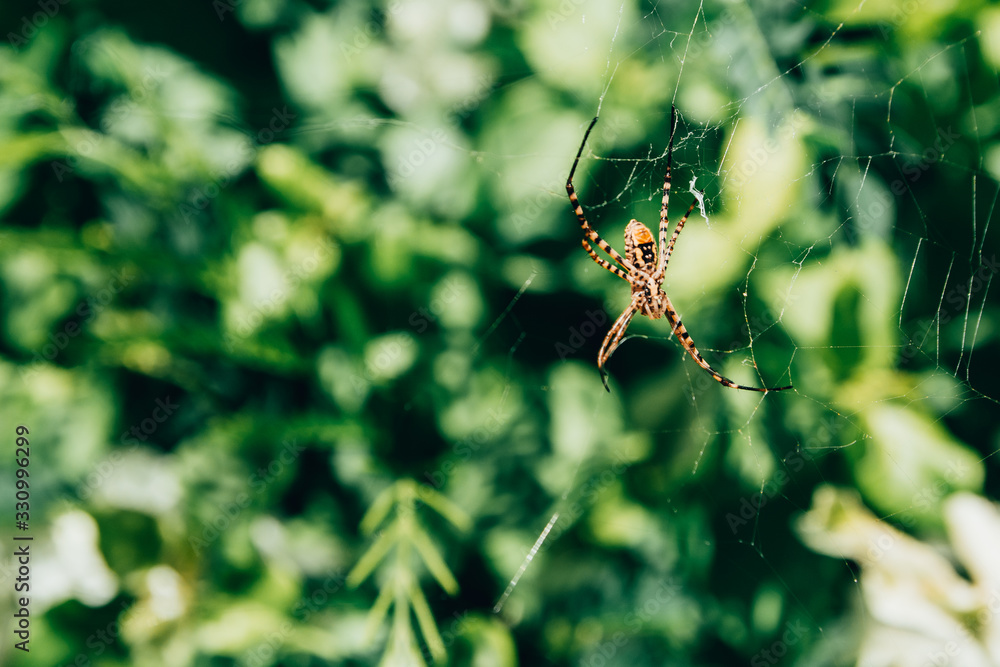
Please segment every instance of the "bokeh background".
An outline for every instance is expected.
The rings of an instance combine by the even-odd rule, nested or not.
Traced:
[[[791,1],[391,0],[387,2],[248,0],[144,4],[89,0],[5,3],[0,51],[0,408],[3,535],[33,535],[30,654],[13,647],[14,566],[2,560],[0,664],[91,666],[448,665],[1000,665],[1000,437],[996,206],[1000,189],[1000,10],[984,2]],[[672,105],[677,105],[672,220],[703,196],[675,249],[665,285],[700,349],[716,368],[743,384],[796,387],[770,395],[725,389],[689,359],[662,322],[638,318],[609,364],[611,393],[605,392],[594,364],[604,334],[628,302],[628,286],[587,258],[563,186],[589,120],[600,113],[575,181],[591,221],[618,249],[627,220],[657,221]],[[16,426],[30,430],[30,528],[14,528]]]

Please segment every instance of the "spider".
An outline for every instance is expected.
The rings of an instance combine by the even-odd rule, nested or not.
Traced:
[[[632,302],[614,323],[604,340],[598,355],[597,365],[605,388],[610,392],[604,365],[620,343],[631,320],[637,312],[654,320],[665,316],[674,334],[691,357],[717,381],[729,388],[761,392],[780,391],[792,388],[792,385],[773,388],[762,388],[739,385],[715,371],[699,352],[666,293],[662,289],[665,272],[676,242],[689,216],[697,204],[697,200],[693,201],[667,241],[669,196],[671,187],[671,172],[673,141],[676,125],[676,108],[671,109],[671,132],[668,146],[666,171],[664,179],[659,231],[659,254],[652,233],[646,225],[634,219],[629,222],[625,230],[625,257],[621,255],[591,227],[580,204],[573,185],[573,177],[590,133],[598,121],[597,116],[591,121],[572,166],[566,185],[569,200],[585,234],[581,245],[597,264],[631,284]],[[588,238],[616,261],[616,267],[596,254]]]

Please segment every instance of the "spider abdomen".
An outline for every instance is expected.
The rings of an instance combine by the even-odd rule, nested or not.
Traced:
[[[651,273],[655,270],[656,262],[656,244],[649,228],[633,218],[628,224],[625,231],[625,242],[626,256],[631,264],[641,272]]]

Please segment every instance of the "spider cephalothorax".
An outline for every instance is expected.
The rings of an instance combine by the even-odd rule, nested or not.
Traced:
[[[607,270],[629,282],[632,289],[632,299],[630,305],[615,322],[603,342],[598,357],[598,365],[605,387],[609,390],[604,365],[619,344],[633,316],[638,313],[654,319],[666,317],[674,334],[693,359],[716,380],[727,387],[751,391],[766,392],[790,389],[791,385],[774,388],[762,388],[739,385],[716,372],[698,351],[669,298],[662,289],[665,271],[677,239],[697,201],[693,202],[678,223],[668,242],[667,235],[669,227],[668,210],[671,176],[673,137],[676,126],[676,109],[671,110],[671,133],[668,147],[660,219],[658,244],[647,226],[634,219],[630,221],[625,230],[625,257],[618,253],[591,227],[578,200],[572,181],[588,137],[599,118],[594,118],[586,132],[570,172],[566,186],[570,202],[585,234],[582,245],[594,261]],[[615,266],[597,255],[590,243],[594,243],[608,254],[620,266]]]

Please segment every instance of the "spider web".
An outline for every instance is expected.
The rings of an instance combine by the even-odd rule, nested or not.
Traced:
[[[706,625],[718,625],[717,639],[732,646],[791,649],[788,635],[799,621],[816,656],[837,653],[837,642],[856,644],[856,628],[836,614],[817,611],[815,584],[849,584],[851,595],[831,596],[838,610],[863,593],[851,558],[827,559],[804,547],[792,527],[822,484],[859,488],[882,524],[938,535],[925,507],[937,473],[914,467],[910,451],[932,448],[939,457],[985,475],[995,498],[997,457],[996,298],[991,288],[996,262],[997,153],[989,145],[995,130],[996,71],[980,65],[981,36],[970,31],[938,39],[917,25],[924,48],[898,52],[916,12],[848,1],[819,12],[802,3],[606,3],[572,0],[529,7],[492,3],[493,18],[516,26],[531,74],[476,85],[452,111],[452,126],[481,109],[491,120],[479,147],[465,144],[454,127],[438,135],[436,120],[343,119],[341,82],[327,79],[285,82],[313,116],[280,136],[323,146],[325,130],[362,144],[380,129],[384,155],[416,155],[420,162],[386,159],[392,193],[451,219],[473,218],[472,187],[457,188],[474,166],[489,174],[486,193],[496,206],[498,280],[510,291],[469,349],[477,360],[499,348],[505,364],[490,414],[507,441],[474,449],[474,455],[497,465],[496,528],[483,548],[493,561],[508,565],[494,577],[519,583],[503,595],[502,619],[516,629],[543,623],[549,609],[585,627],[623,628],[625,644],[611,640],[620,664],[645,664],[644,656],[695,643]],[[725,389],[695,365],[661,322],[638,317],[608,365],[613,391],[605,394],[593,362],[605,333],[628,302],[628,286],[586,257],[566,200],[564,180],[591,117],[601,116],[577,172],[576,188],[591,223],[619,251],[625,223],[633,217],[652,225],[658,218],[672,105],[678,107],[671,220],[698,201],[673,254],[664,285],[702,354],[725,376],[751,386],[796,385],[793,391],[764,395]],[[298,43],[309,61],[325,62],[354,52],[326,53],[358,23],[367,30],[372,21],[353,5],[328,25],[317,19]],[[424,94],[399,63],[378,92],[397,111]],[[405,4],[388,8],[387,29],[397,41],[419,41],[421,25]],[[373,246],[392,249],[402,235],[398,220],[383,214]],[[517,423],[530,401],[545,401],[551,425]],[[575,614],[598,596],[616,618],[592,621]],[[597,665],[607,642],[570,652],[584,664]],[[456,477],[450,493],[461,501],[481,493]],[[733,655],[708,651],[700,664],[725,664]],[[362,174],[371,166],[361,157],[341,166]],[[456,154],[466,161],[458,170],[440,166]],[[668,638],[668,645],[646,644],[645,632]],[[556,639],[570,632],[555,622],[545,628]],[[951,487],[975,487],[967,471]],[[525,387],[526,369],[537,369],[536,383]]]
[[[998,195],[990,147],[994,115],[979,108],[998,94],[996,71],[981,72],[975,33],[933,40],[901,57],[896,42],[910,15],[848,1],[822,14],[801,3],[603,3],[573,0],[527,7],[492,5],[495,18],[518,27],[531,74],[480,83],[453,110],[445,133],[434,120],[325,119],[320,111],[294,131],[318,142],[329,129],[361,141],[380,128],[388,156],[389,187],[397,196],[453,219],[471,213],[471,197],[455,199],[470,165],[487,173],[501,258],[497,277],[511,292],[471,347],[478,360],[490,349],[505,350],[506,368],[490,410],[494,424],[511,431],[500,455],[475,446],[476,456],[494,463],[509,498],[497,500],[505,527],[493,530],[484,547],[510,585],[499,597],[499,615],[515,629],[544,623],[544,610],[597,595],[626,622],[625,643],[614,647],[624,664],[639,664],[656,650],[642,635],[651,628],[678,646],[691,646],[682,618],[699,615],[718,619],[720,644],[761,647],[755,656],[770,665],[774,647],[808,656],[839,655],[848,664],[861,634],[857,621],[817,610],[810,571],[832,561],[838,570],[821,581],[851,588],[833,604],[859,606],[860,625],[875,623],[861,604],[862,589],[852,558],[829,559],[807,549],[792,527],[824,484],[860,490],[882,524],[940,535],[925,507],[935,474],[914,466],[907,449],[921,431],[933,430],[937,455],[973,470],[948,488],[964,488],[996,466],[997,441],[980,439],[999,414],[996,365],[994,209]],[[591,117],[601,117],[584,152],[574,185],[591,223],[619,251],[625,224],[633,217],[655,227],[659,212],[672,105],[678,109],[670,216],[673,225],[692,201],[697,203],[673,254],[664,284],[700,351],[717,370],[740,384],[772,387],[793,383],[795,390],[767,395],[724,389],[690,359],[663,322],[637,317],[608,365],[613,391],[605,394],[593,362],[604,335],[628,303],[629,287],[586,257],[566,199],[564,180]],[[531,394],[545,396],[552,423],[544,436],[525,436],[514,425]],[[470,148],[454,128],[478,109],[492,119],[478,146]],[[386,102],[400,108],[419,95],[399,73],[385,80]],[[540,480],[542,488],[526,489],[516,473],[539,452],[525,442],[542,442],[551,452],[522,477]],[[387,17],[388,32],[419,42],[416,29],[405,35],[406,7]],[[391,246],[398,231],[394,221],[376,221],[376,245]],[[583,664],[601,664],[605,643],[576,651]],[[525,368],[548,369],[531,388],[523,385]],[[700,658],[722,662],[729,656],[704,649]],[[477,491],[449,489],[460,502]],[[712,563],[708,571],[690,571],[698,561]]]
[[[592,359],[610,325],[628,303],[628,286],[576,251],[556,270],[527,258],[551,237],[567,238],[563,179],[589,120],[584,114],[550,130],[561,151],[506,151],[498,147],[496,177],[508,205],[505,228],[511,245],[527,250],[506,267],[510,285],[521,288],[498,327],[519,333],[522,353],[545,344],[565,357],[569,368],[550,383],[578,381],[589,364],[593,391],[574,398],[595,427],[572,431],[576,440],[555,438],[555,461],[576,463],[551,474],[552,511],[537,518],[539,535],[521,569],[536,562],[543,541],[573,529],[567,510],[583,507],[585,531],[604,544],[656,543],[672,530],[655,526],[626,498],[618,502],[619,512],[587,516],[593,501],[584,499],[615,461],[643,461],[632,481],[597,484],[600,494],[645,481],[664,491],[663,523],[684,520],[689,502],[705,502],[699,486],[719,474],[743,490],[725,504],[708,503],[729,522],[713,536],[701,536],[724,568],[761,585],[734,584],[733,596],[719,595],[720,608],[744,591],[758,611],[779,598],[791,609],[782,627],[762,622],[760,627],[786,631],[791,619],[807,622],[815,655],[839,654],[848,663],[852,652],[836,648],[845,636],[858,640],[859,627],[817,616],[807,601],[812,583],[791,572],[794,560],[807,554],[793,531],[794,520],[810,507],[812,491],[825,484],[858,488],[883,524],[939,536],[924,510],[929,497],[948,495],[906,457],[923,428],[963,467],[977,469],[950,488],[974,487],[984,474],[994,482],[998,448],[994,427],[985,443],[973,425],[997,421],[995,303],[996,233],[991,227],[999,191],[982,100],[997,98],[996,71],[982,71],[977,33],[928,40],[924,47],[898,58],[893,43],[915,10],[871,10],[864,3],[841,5],[825,17],[801,3],[644,3],[641,13],[623,2],[614,13],[591,2],[550,10],[551,37],[536,55],[540,76],[601,118],[585,150],[574,184],[591,224],[620,252],[623,226],[632,217],[646,222],[656,234],[671,106],[677,104],[679,119],[673,156],[672,227],[691,201],[698,203],[673,254],[664,285],[703,355],[721,372],[741,384],[776,386],[795,383],[795,391],[768,395],[733,392],[718,385],[687,356],[664,323],[636,317],[628,337],[607,365],[613,379],[611,397],[603,396]],[[572,282],[604,304],[598,316],[583,308],[558,330],[537,324],[538,315],[522,301]],[[862,596],[852,559],[842,558],[843,578]],[[852,477],[843,462],[881,456],[881,465],[857,465]],[[554,574],[544,564],[529,586],[551,591],[541,582]],[[887,433],[895,417],[909,424]],[[876,624],[863,608],[861,624]]]

